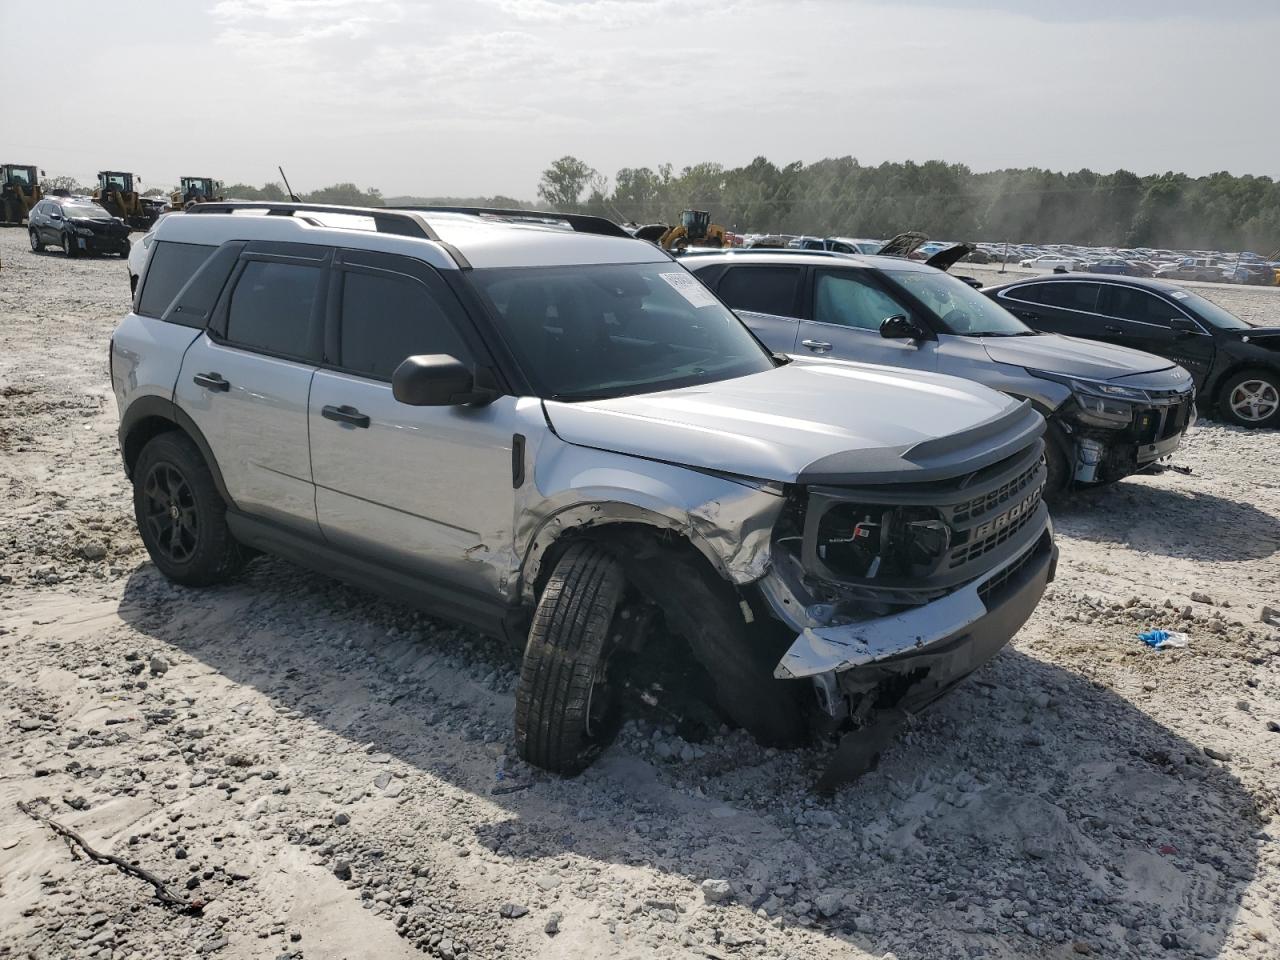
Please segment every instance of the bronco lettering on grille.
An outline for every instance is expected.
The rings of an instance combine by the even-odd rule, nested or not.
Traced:
[[[1022,516],[1034,509],[1041,495],[1039,489],[1007,511],[979,526],[971,534],[970,542],[980,540],[1008,526]]]

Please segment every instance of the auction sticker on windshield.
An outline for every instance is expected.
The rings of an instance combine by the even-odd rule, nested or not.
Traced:
[[[718,301],[702,283],[689,274],[680,272],[660,273],[659,276],[686,299],[693,307],[698,308],[715,305]]]

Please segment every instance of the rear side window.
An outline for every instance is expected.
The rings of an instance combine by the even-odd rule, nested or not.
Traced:
[[[376,274],[344,272],[339,343],[339,364],[342,368],[364,376],[389,381],[394,371],[406,357],[423,354],[448,354],[465,362],[469,361],[470,353],[442,307],[424,284],[411,278],[391,273]]]
[[[1072,310],[1091,312],[1096,310],[1099,293],[1099,285],[1095,283],[1074,282],[1042,283],[1011,289],[1006,296],[1012,299]]]
[[[227,316],[226,339],[237,345],[267,353],[312,360],[318,353],[318,333],[314,319],[322,268],[297,264],[251,260],[246,263],[232,293]]]
[[[796,303],[800,272],[799,267],[777,267],[769,266],[743,267],[730,268],[721,281],[717,292],[721,300],[733,309],[782,316],[793,317],[797,315]]]
[[[217,248],[209,245],[192,244],[158,241],[151,253],[146,270],[137,312],[143,315],[157,318],[162,317],[176,295]]]

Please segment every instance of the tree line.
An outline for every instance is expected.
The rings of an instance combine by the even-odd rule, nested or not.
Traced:
[[[1253,250],[1267,255],[1280,247],[1280,184],[1265,176],[1235,176],[1225,172],[1198,177],[1172,172],[1142,176],[1122,169],[1105,175],[1087,169],[1063,173],[1033,167],[976,173],[967,166],[940,161],[883,163],[866,167],[850,156],[777,166],[762,156],[736,169],[707,161],[676,171],[671,164],[619,169],[611,182],[582,159],[566,155],[545,169],[537,186],[540,201],[562,212],[592,213],[622,221],[674,223],[683,208],[708,210],[714,221],[741,232],[886,238],[904,230],[919,230],[939,239],[1001,241],[1186,249]]]

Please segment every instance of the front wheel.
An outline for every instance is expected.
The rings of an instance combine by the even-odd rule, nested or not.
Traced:
[[[118,252],[120,257],[124,259],[129,256],[131,245],[129,240],[125,239],[122,242]]]
[[[34,229],[29,229],[29,235],[30,247],[33,252],[39,253],[44,250],[44,243],[40,240],[38,232]]]
[[[570,546],[557,563],[540,596],[526,646],[516,698],[514,730],[517,752],[524,761],[553,772],[571,776],[585,769],[614,737],[618,715],[614,679],[610,675],[610,658],[614,651],[613,624],[627,586],[622,567],[614,555],[597,543],[584,542]]]
[[[69,234],[65,233],[62,236],[62,248],[66,257],[71,258],[76,256],[75,242],[71,238]]]
[[[1262,369],[1253,369],[1240,372],[1232,376],[1224,383],[1219,396],[1219,407],[1224,418],[1230,422],[1249,428],[1280,426],[1280,372]]]
[[[135,518],[142,539],[155,565],[171,580],[188,586],[204,586],[226,581],[240,571],[247,556],[232,536],[226,521],[226,505],[218,491],[209,468],[193,440],[179,432],[165,432],[150,440],[140,453],[133,472]]]

